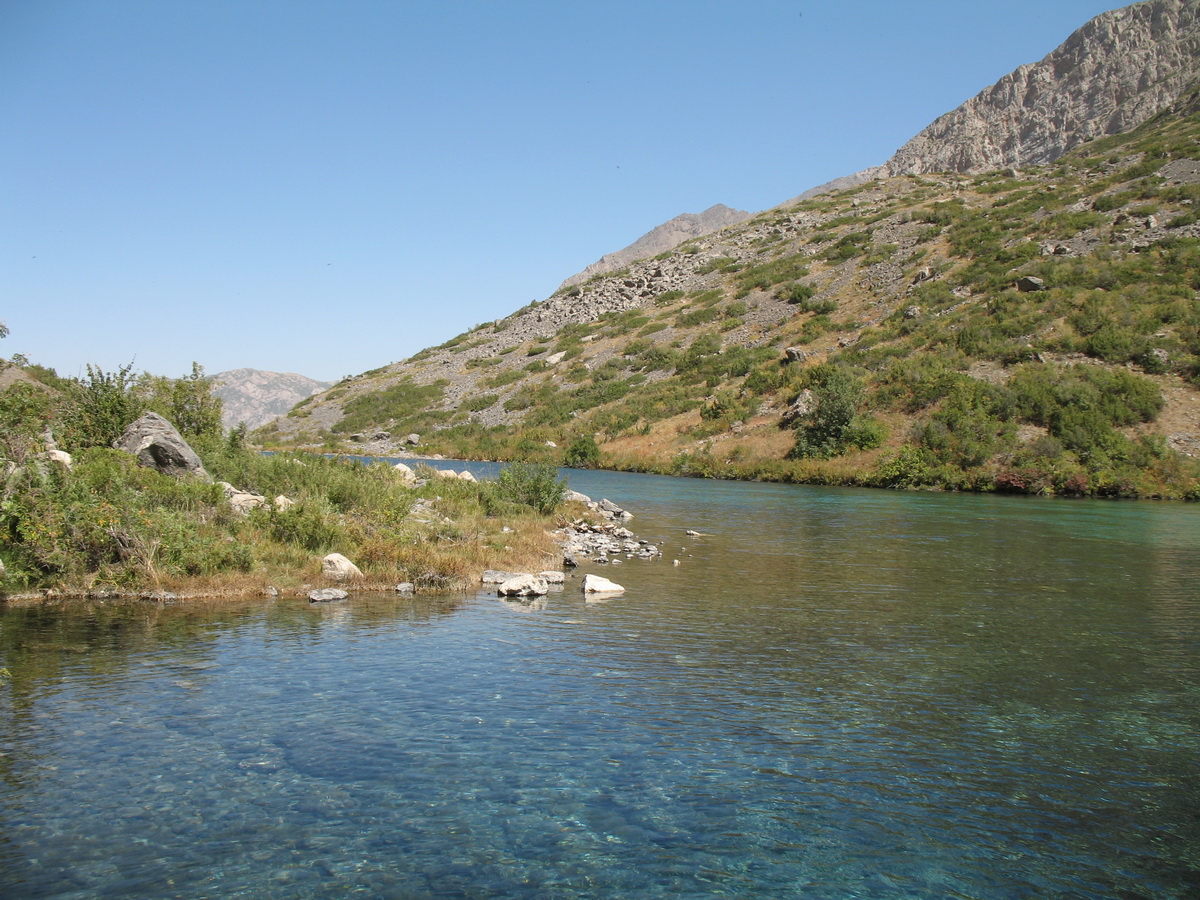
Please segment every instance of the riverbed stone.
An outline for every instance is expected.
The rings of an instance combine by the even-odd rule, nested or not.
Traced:
[[[544,578],[523,572],[499,585],[496,592],[501,596],[541,596],[548,593],[548,584]]]
[[[486,584],[502,584],[507,581],[518,576],[520,573],[498,570],[489,569],[484,571],[481,577],[481,583]]]
[[[626,588],[606,578],[593,574],[589,574],[585,576],[582,587],[583,593],[597,593],[601,594],[616,593],[623,593]]]
[[[308,595],[308,599],[313,603],[321,603],[348,599],[349,594],[346,590],[334,588],[312,590]]]

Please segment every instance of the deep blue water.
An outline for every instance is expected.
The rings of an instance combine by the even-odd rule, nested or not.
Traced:
[[[1200,892],[1200,506],[1079,502],[743,484],[576,472],[571,487],[631,508],[638,535],[663,543],[664,559],[593,569],[627,586],[622,598],[586,604],[575,580],[538,611],[480,594],[438,598],[362,595],[332,606],[290,600],[188,607],[98,606],[0,610],[0,662],[14,674],[0,689],[0,895],[7,897],[710,897],[1187,898]]]

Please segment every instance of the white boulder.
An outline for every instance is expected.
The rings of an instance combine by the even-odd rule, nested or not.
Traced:
[[[583,593],[608,594],[623,593],[626,588],[610,580],[594,574],[589,574],[585,576],[582,587]]]
[[[344,581],[350,579],[362,579],[363,573],[347,557],[337,553],[331,553],[322,560],[322,572],[325,577],[338,581]]]

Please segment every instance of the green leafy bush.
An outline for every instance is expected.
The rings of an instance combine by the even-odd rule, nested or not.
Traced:
[[[589,469],[598,467],[601,459],[601,452],[594,437],[588,433],[574,439],[568,446],[564,455],[564,465],[571,468],[578,468]]]
[[[499,494],[505,499],[528,506],[542,514],[550,514],[562,503],[567,490],[567,481],[559,477],[557,469],[551,464],[518,462],[509,463],[501,470],[497,481]]]

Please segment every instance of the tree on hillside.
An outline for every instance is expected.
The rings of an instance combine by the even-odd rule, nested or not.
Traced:
[[[191,374],[177,379],[145,374],[138,381],[136,392],[143,400],[146,409],[160,414],[170,421],[186,439],[221,435],[221,421],[223,410],[223,400],[213,394],[211,381],[205,374],[202,366],[193,361]]]

